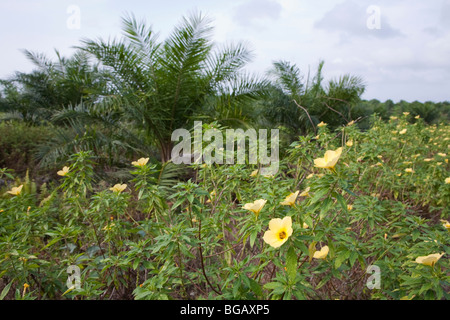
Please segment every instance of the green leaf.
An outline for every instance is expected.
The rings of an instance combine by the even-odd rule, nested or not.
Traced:
[[[335,267],[336,269],[340,267],[344,261],[348,259],[351,253],[350,251],[346,250],[340,253],[339,253],[335,261]]]
[[[4,298],[8,293],[10,289],[13,282],[12,280],[2,291],[0,295],[0,300],[3,300]]]
[[[309,203],[313,204],[319,201],[322,197],[328,193],[328,189],[324,188],[316,192]]]
[[[333,275],[334,274],[330,273],[322,279],[315,288],[317,290],[319,289],[329,281]]]
[[[252,278],[248,278],[251,290],[254,292],[257,297],[262,297],[263,295],[263,293],[261,287],[258,282],[257,282],[253,279]]]
[[[295,249],[291,246],[288,250],[286,260],[286,266],[289,283],[293,284],[295,281],[296,276],[297,272],[297,256],[295,252]]]
[[[264,285],[264,288],[270,290],[274,290],[283,286],[281,283],[277,282],[269,282]]]
[[[259,231],[255,230],[251,233],[250,238],[250,246],[253,247],[255,241],[258,234],[258,232]]]
[[[312,259],[316,250],[316,248],[315,247],[317,242],[315,241],[311,242],[311,243],[308,248],[309,256],[309,261],[310,263]]]
[[[347,207],[344,197],[340,194],[336,194],[336,198],[339,203],[341,206],[344,212],[347,212]]]

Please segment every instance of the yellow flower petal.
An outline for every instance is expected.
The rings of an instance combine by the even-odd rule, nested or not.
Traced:
[[[297,197],[299,193],[299,191],[294,192],[296,193],[291,193],[286,197],[284,201],[280,202],[281,205],[286,205],[293,206],[295,204]]]
[[[434,264],[446,253],[440,253],[442,254],[435,253],[437,254],[431,254],[427,256],[421,256],[416,258],[415,262],[421,264],[427,265],[430,266],[434,266]]]
[[[142,167],[146,165],[149,160],[149,158],[141,158],[136,161],[134,161],[133,160],[132,165],[139,167]]]
[[[23,187],[23,185],[18,186],[20,187],[14,187],[9,191],[6,192],[10,194],[13,195],[18,196],[20,194]]]
[[[63,169],[58,171],[57,174],[61,176],[65,176],[69,171],[69,167],[65,166],[64,165]]]
[[[118,184],[114,185],[112,188],[108,189],[111,190],[111,191],[119,193],[125,190],[127,186],[126,184]]]
[[[305,197],[305,196],[309,196],[309,193],[310,187],[307,187],[300,195],[300,196]]]
[[[293,232],[292,225],[292,220],[290,216],[287,216],[282,219],[278,218],[272,219],[269,223],[269,230],[266,231],[263,237],[264,241],[271,246],[275,248],[279,247],[286,242]]]
[[[334,168],[342,153],[342,147],[341,147],[337,149],[333,151],[334,150],[327,150],[325,153],[323,158],[314,159],[314,161],[315,167],[324,168]]]
[[[268,200],[260,199],[258,200],[256,200],[252,203],[246,203],[243,208],[250,211],[254,212],[258,217],[259,213],[264,206],[267,201]]]
[[[329,247],[327,246],[325,246],[320,249],[320,250],[315,252],[313,256],[314,258],[319,259],[325,259],[328,254],[329,250]]]

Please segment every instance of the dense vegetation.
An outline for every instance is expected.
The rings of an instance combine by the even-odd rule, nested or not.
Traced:
[[[449,103],[361,100],[366,85],[360,77],[346,74],[325,83],[320,62],[313,77],[306,77],[294,63],[277,60],[262,77],[246,73],[245,66],[253,56],[243,43],[218,46],[212,41],[212,23],[197,13],[183,20],[163,42],[151,28],[131,15],[123,18],[123,37],[108,41],[84,39],[73,56],[52,61],[40,53],[24,52],[37,66],[32,73],[19,73],[0,82],[0,245],[0,299],[18,299],[448,299],[449,284],[449,229],[450,181],[448,155],[450,146]],[[260,166],[252,164],[214,164],[176,165],[170,161],[172,147],[171,134],[176,128],[192,129],[194,120],[202,120],[205,129],[214,128],[224,134],[227,128],[280,129],[281,142],[279,170],[273,177],[260,175]],[[67,284],[69,266],[81,268],[79,286]],[[380,268],[373,283],[369,269]]]

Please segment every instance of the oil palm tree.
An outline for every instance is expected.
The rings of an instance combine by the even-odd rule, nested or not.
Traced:
[[[104,85],[97,70],[97,66],[91,63],[86,52],[78,51],[69,58],[62,57],[59,52],[55,51],[57,58],[54,62],[44,54],[23,50],[24,54],[34,65],[35,69],[29,73],[17,72],[9,79],[1,81],[3,97],[0,107],[3,111],[8,113],[7,117],[20,119],[30,124],[37,124],[50,119],[54,112],[62,109],[70,105],[75,105],[83,101],[88,103],[97,99],[94,94],[100,86]]]
[[[332,79],[326,84],[323,83],[322,69],[325,61],[320,61],[314,76],[310,78],[309,71],[306,80],[300,70],[296,65],[286,61],[276,61],[268,72],[272,80],[272,97],[269,101],[266,107],[266,112],[267,116],[275,120],[275,122],[290,129],[293,135],[304,134],[310,131],[315,130],[315,126],[318,122],[323,121],[333,126],[349,122],[351,118],[351,109],[353,105],[359,101],[361,95],[364,91],[365,86],[361,78],[346,74],[336,79]]]
[[[165,41],[159,41],[158,36],[145,21],[137,21],[133,15],[128,15],[122,18],[124,38],[118,39],[106,40],[98,39],[84,39],[80,48],[96,59],[101,66],[101,72],[108,81],[99,97],[120,113],[124,122],[130,127],[141,131],[145,137],[156,145],[160,153],[161,160],[165,162],[170,159],[172,146],[171,135],[176,128],[188,128],[194,118],[201,119],[229,121],[246,119],[245,110],[251,100],[256,98],[263,90],[266,83],[262,79],[246,74],[243,68],[251,59],[252,55],[243,43],[219,47],[211,41],[212,28],[210,20],[198,13],[194,13],[188,18],[183,18]]]

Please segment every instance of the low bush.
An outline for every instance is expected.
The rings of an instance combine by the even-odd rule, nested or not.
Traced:
[[[255,165],[193,165],[196,178],[176,184],[172,189],[158,184],[158,170],[143,158],[128,165],[133,179],[108,186],[93,179],[95,164],[89,151],[75,154],[59,172],[60,182],[57,187],[36,191],[24,184],[9,189],[0,199],[0,256],[1,298],[12,299],[449,299],[449,213],[450,187],[448,155],[450,144],[450,125],[426,126],[420,118],[413,125],[408,122],[409,114],[387,121],[373,119],[371,130],[361,132],[353,122],[332,132],[322,123],[316,136],[301,137],[289,147],[288,156],[280,160],[280,169],[274,176],[263,176]]]

